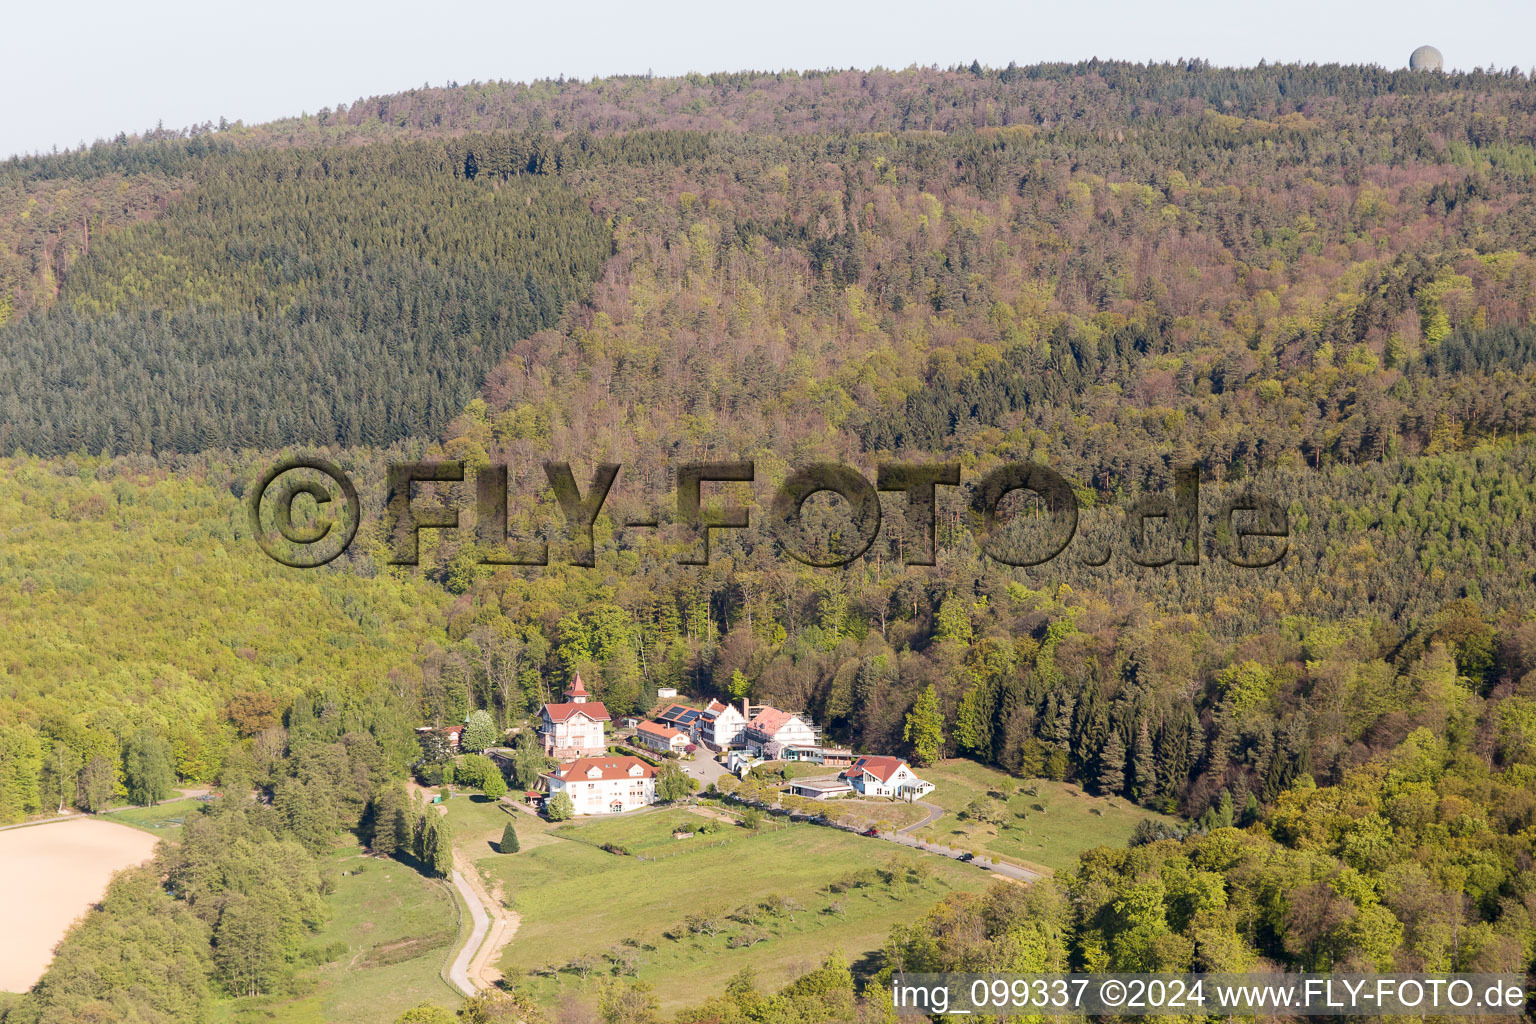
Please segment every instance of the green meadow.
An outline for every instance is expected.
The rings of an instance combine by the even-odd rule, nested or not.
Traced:
[[[146,831],[163,839],[174,839],[178,836],[185,821],[201,813],[202,802],[191,798],[174,800],[148,807],[129,806],[112,810],[101,815],[106,819]]]
[[[913,833],[920,838],[1007,859],[1031,867],[1057,871],[1075,866],[1081,851],[1102,845],[1124,847],[1140,820],[1173,821],[1166,816],[1142,808],[1123,798],[1108,798],[1087,794],[1078,785],[1042,779],[1021,779],[969,760],[953,759],[921,770],[920,775],[938,787],[924,799],[945,809],[946,813],[935,825]],[[1000,803],[1001,823],[987,822],[965,816],[966,808],[976,799]]]
[[[764,988],[777,987],[838,949],[855,962],[884,943],[893,924],[918,917],[948,891],[982,889],[993,877],[975,868],[824,826],[771,823],[756,832],[682,808],[554,825],[520,813],[515,816],[523,851],[508,855],[492,852],[491,835],[499,836],[506,812],[460,799],[449,804],[460,848],[472,853],[483,876],[500,887],[509,906],[521,915],[520,929],[504,951],[500,966],[507,977],[528,985],[541,1001],[553,1005],[569,994],[589,993],[596,977],[631,976],[654,984],[665,1008],[681,1006],[719,988],[727,978],[750,965]],[[712,833],[674,840],[674,830],[695,830],[711,821],[720,827]],[[628,851],[628,855],[604,851],[605,844]]]
[[[332,853],[327,868],[335,880],[335,889],[325,897],[329,919],[306,943],[318,959],[331,958],[307,980],[309,988],[301,994],[219,1002],[217,1024],[375,1024],[392,1019],[423,1000],[451,1009],[461,1001],[440,975],[461,934],[460,912],[446,882],[428,879],[401,862],[366,857],[351,843]]]

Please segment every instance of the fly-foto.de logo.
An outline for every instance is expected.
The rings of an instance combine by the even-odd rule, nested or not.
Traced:
[[[818,463],[791,471],[775,489],[760,524],[789,558],[822,569],[846,566],[866,553],[882,531],[881,491],[900,495],[901,560],[908,565],[936,565],[939,488],[962,485],[960,463],[881,463],[873,483],[857,469],[837,463]],[[248,508],[253,535],[267,555],[289,567],[314,569],[344,554],[355,538],[363,512],[358,490],[349,476],[327,459],[289,458],[272,467],[249,493]],[[1055,470],[1031,462],[999,465],[970,483],[967,520],[981,552],[999,563],[1018,567],[1037,566],[1060,556],[1078,535],[1080,507],[1076,490]],[[1125,512],[1126,555],[1144,567],[1199,564],[1201,545],[1200,477],[1197,466],[1178,468],[1171,491],[1142,494]],[[424,502],[415,485],[465,483],[466,473],[462,461],[401,463],[389,467],[383,525],[393,565],[418,565],[421,530],[459,531],[461,510],[456,490],[443,491],[435,502]],[[718,531],[753,529],[752,509],[741,503],[705,508],[705,486],[756,482],[753,461],[685,463],[675,469],[676,525],[685,542],[675,561],[681,565],[709,565],[712,536]],[[1287,510],[1271,498],[1249,492],[1225,499],[1214,515],[1214,552],[1235,566],[1258,568],[1274,565],[1287,553],[1290,525]],[[474,539],[485,565],[548,566],[551,539],[508,535],[508,467],[490,466],[473,473],[476,509]],[[596,566],[593,530],[622,466],[601,463],[583,490],[567,462],[546,462],[542,469],[562,512],[570,565]],[[831,547],[807,524],[806,502],[825,491],[846,502],[836,545]],[[1076,554],[1082,565],[1104,565],[1111,553],[1102,542]],[[1029,495],[1031,515],[1009,515],[1004,507],[1011,494]],[[632,529],[661,529],[660,517],[626,519],[616,525]],[[314,501],[303,516],[295,515],[301,494]],[[1162,543],[1148,542],[1154,523]]]

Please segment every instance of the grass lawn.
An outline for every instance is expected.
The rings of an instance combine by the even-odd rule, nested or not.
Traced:
[[[987,852],[1028,865],[1058,871],[1075,865],[1080,851],[1102,845],[1125,846],[1139,820],[1171,821],[1168,817],[1142,808],[1125,799],[1088,795],[1078,785],[1041,779],[1020,779],[968,760],[953,759],[922,770],[920,774],[938,788],[924,799],[943,807],[947,813],[935,826],[918,831],[918,837],[952,846]],[[990,793],[1000,793],[1006,805],[1003,824],[997,825],[961,818],[961,813],[972,800]]]
[[[505,825],[510,821],[516,828],[521,849],[526,850],[548,841],[543,834],[554,826],[540,818],[497,802],[478,794],[457,793],[446,804],[446,816],[453,829],[455,846],[473,862],[485,857],[500,855],[499,842]]]
[[[826,803],[830,811],[854,815],[860,828],[877,825],[884,830],[898,829],[921,820],[929,812],[921,806],[903,801],[879,799],[855,799],[841,798]]]
[[[102,813],[102,818],[144,830],[164,839],[175,840],[178,836],[184,821],[200,814],[203,802],[190,798],[171,801],[150,807],[125,807]]]
[[[502,887],[509,904],[523,916],[520,928],[500,962],[509,979],[528,972],[542,972],[528,980],[539,999],[552,1005],[567,993],[591,992],[592,980],[615,969],[600,958],[585,983],[576,970],[560,970],[584,953],[602,956],[625,949],[638,959],[638,977],[654,984],[666,1009],[692,1003],[718,992],[726,978],[750,965],[763,989],[775,989],[838,949],[854,961],[883,944],[893,923],[914,920],[951,889],[980,889],[991,880],[983,871],[886,843],[815,825],[784,825],[758,833],[723,823],[719,832],[672,840],[674,828],[695,829],[709,819],[686,809],[664,809],[621,817],[588,819],[553,827],[520,813],[517,819],[523,851],[511,856],[480,852],[477,866]],[[462,813],[468,849],[487,850],[475,824],[479,809],[451,807],[450,816]],[[773,894],[795,899],[794,920],[760,911],[758,904]],[[686,933],[685,919],[701,912],[721,923],[716,935]],[[596,848],[604,842],[624,846],[633,856],[614,855]],[[742,907],[753,908],[753,924],[728,919]],[[863,883],[836,893],[830,887],[863,875]],[[755,933],[761,941],[732,947]],[[921,863],[918,876],[905,869]]]
[[[216,1019],[223,1024],[253,1024],[270,1021],[285,1024],[387,1024],[410,1007],[425,1000],[450,1009],[459,1006],[460,998],[441,980],[440,971],[459,934],[458,910],[444,883],[428,880],[400,862],[363,857],[359,848],[349,843],[332,853],[330,867],[338,876],[336,890],[324,898],[331,915],[325,926],[306,943],[319,950],[338,943],[347,947],[336,960],[318,969],[314,987],[301,997],[220,1002]]]
[[[782,769],[786,779],[792,779],[823,776],[834,776],[841,770],[836,767],[829,767],[809,762],[771,762],[758,768],[754,772],[761,772]]]

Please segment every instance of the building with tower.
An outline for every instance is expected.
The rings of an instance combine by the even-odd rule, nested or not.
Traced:
[[[578,672],[563,695],[563,703],[546,703],[541,710],[540,736],[545,755],[562,760],[599,756],[606,753],[605,726],[611,719],[603,702],[591,701]]]

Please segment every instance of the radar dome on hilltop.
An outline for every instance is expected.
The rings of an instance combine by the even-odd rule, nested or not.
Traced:
[[[1419,71],[1443,71],[1443,55],[1436,47],[1429,45],[1423,45],[1414,50],[1410,57],[1409,66],[1410,70]]]

